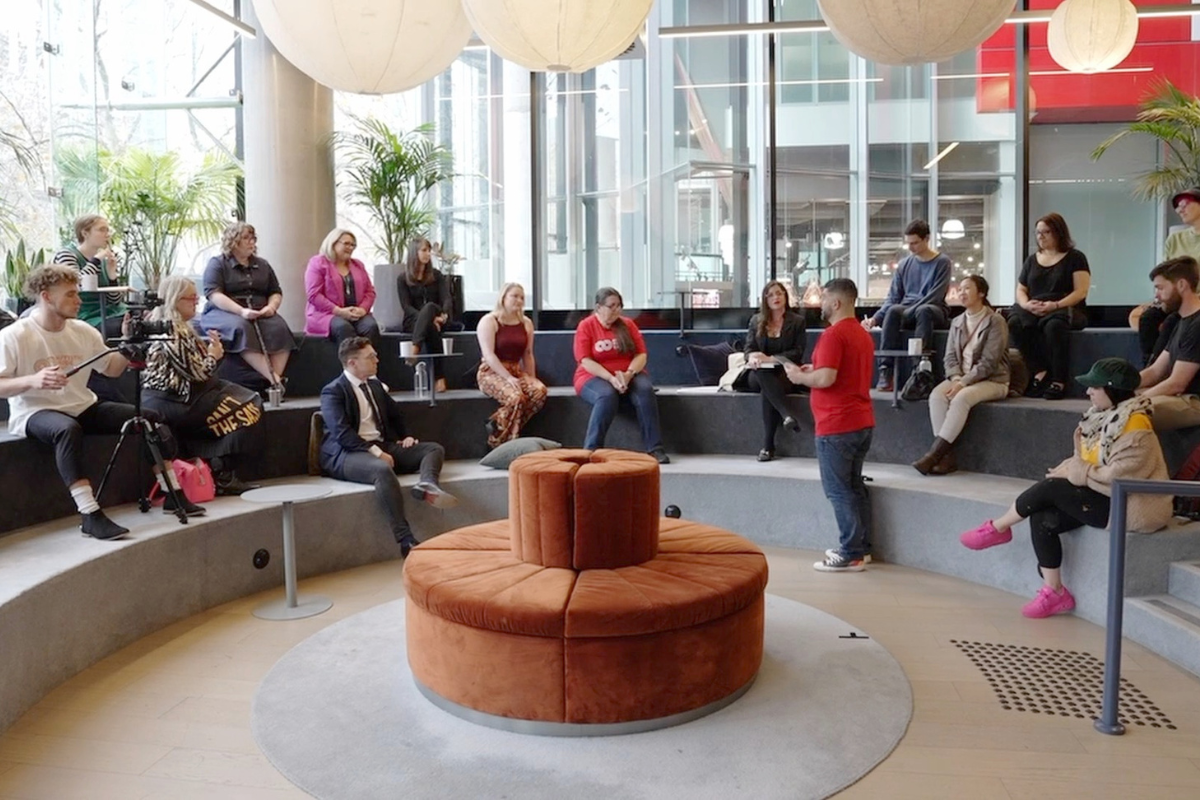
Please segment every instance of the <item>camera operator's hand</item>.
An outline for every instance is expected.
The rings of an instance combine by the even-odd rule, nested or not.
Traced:
[[[224,353],[223,346],[221,342],[219,332],[215,330],[209,330],[207,333],[208,340],[207,351],[209,356],[218,361],[222,358]]]
[[[246,307],[241,310],[240,314],[244,319],[252,321],[257,319],[263,316],[262,311]]]
[[[29,389],[56,390],[64,388],[67,384],[69,379],[60,366],[53,366],[44,368],[30,377],[31,384]]]

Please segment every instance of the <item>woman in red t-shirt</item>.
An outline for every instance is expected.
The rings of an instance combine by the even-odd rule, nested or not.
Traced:
[[[644,371],[647,361],[647,352],[642,335],[632,320],[622,317],[623,302],[620,294],[615,288],[605,287],[598,290],[595,299],[594,313],[581,321],[577,328],[574,341],[574,355],[578,364],[574,379],[575,390],[592,408],[584,443],[584,449],[594,450],[602,447],[608,430],[623,400],[629,400],[635,408],[641,429],[644,449],[663,465],[670,461],[662,445],[655,394],[652,382]]]

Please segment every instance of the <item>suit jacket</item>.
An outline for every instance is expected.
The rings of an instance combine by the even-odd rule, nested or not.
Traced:
[[[780,335],[776,342],[784,348],[776,355],[782,355],[797,365],[804,363],[804,356],[807,344],[805,319],[803,315],[787,308],[784,314]],[[760,314],[752,315],[744,345],[744,353],[748,355],[753,352],[765,352],[765,341],[760,341],[757,333]]]
[[[344,294],[343,281],[334,263],[319,253],[309,261],[305,274],[305,285],[307,298],[305,320],[305,334],[328,336],[334,309],[344,305]],[[356,259],[350,259],[350,273],[355,287],[356,305],[370,314],[376,295],[375,290],[362,262]]]
[[[358,402],[359,390],[343,374],[323,388],[321,394],[321,412],[326,429],[320,452],[320,461],[322,469],[334,478],[342,479],[342,465],[347,455],[353,452],[368,451],[371,445],[359,436],[360,415]],[[372,378],[369,383],[372,395],[384,419],[379,421],[380,431],[384,441],[393,442],[404,439],[407,435],[400,407],[387,393],[378,379]]]

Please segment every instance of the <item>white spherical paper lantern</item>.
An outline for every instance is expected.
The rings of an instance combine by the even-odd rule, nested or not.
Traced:
[[[999,28],[1014,8],[1015,0],[817,0],[822,16],[839,42],[858,55],[880,64],[905,65],[940,62],[979,45]]]
[[[1046,32],[1050,54],[1058,64],[1071,72],[1094,73],[1114,68],[1129,55],[1136,42],[1139,26],[1136,7],[1128,0],[1064,0],[1053,12]]]
[[[463,7],[477,35],[502,57],[533,71],[566,72],[582,72],[612,60],[628,48],[640,32],[653,4],[653,0],[462,0]]]
[[[420,85],[446,70],[463,50],[471,37],[471,26],[457,0],[254,0],[254,11],[267,38],[288,61],[320,83],[337,90],[374,94],[397,93]]]

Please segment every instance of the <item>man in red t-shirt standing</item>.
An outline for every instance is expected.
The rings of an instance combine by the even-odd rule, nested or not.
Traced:
[[[822,316],[830,325],[821,335],[814,350],[812,363],[801,366],[788,363],[785,367],[790,381],[812,388],[810,404],[815,422],[815,443],[823,490],[832,505],[839,529],[839,547],[826,551],[826,558],[813,564],[816,570],[830,572],[862,571],[870,550],[871,509],[862,473],[864,461],[871,444],[875,421],[869,392],[873,368],[874,341],[855,318],[856,286],[850,279],[836,278],[824,285],[821,302]]]

